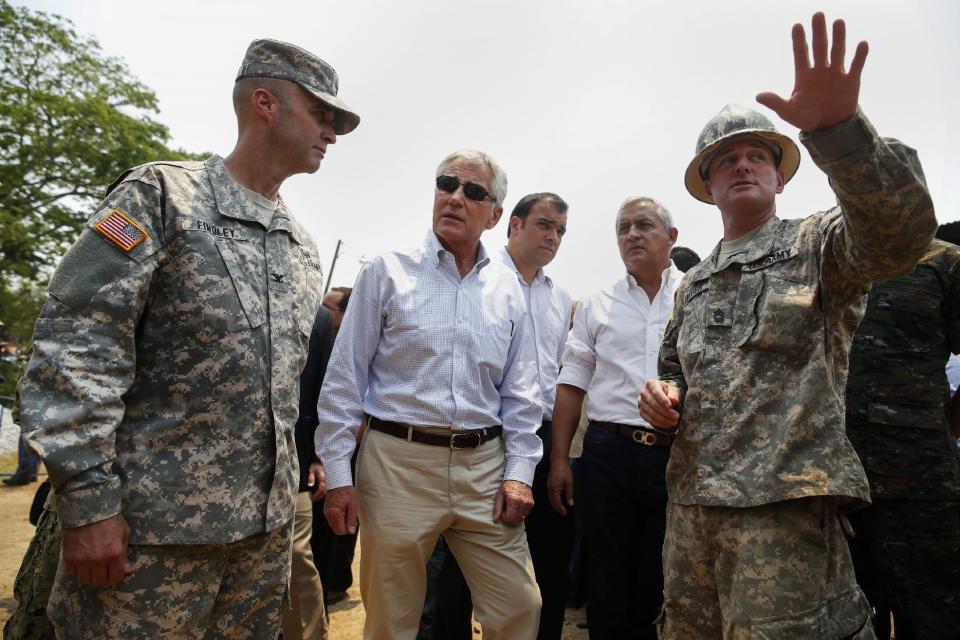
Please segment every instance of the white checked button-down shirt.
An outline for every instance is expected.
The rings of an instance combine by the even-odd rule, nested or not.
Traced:
[[[363,412],[383,420],[419,426],[477,428],[502,424],[506,459],[504,478],[531,484],[536,465],[542,454],[542,443],[536,435],[542,414],[534,345],[523,293],[514,273],[490,257],[481,243],[477,265],[461,280],[453,255],[443,249],[432,230],[421,247],[412,250],[387,253],[365,265],[358,277],[330,359],[318,404],[317,452],[325,467],[327,487],[331,489],[352,484],[350,459]]]
[[[499,257],[503,264],[515,272],[524,294],[528,313],[532,323],[535,339],[544,420],[551,420],[556,393],[556,386],[563,351],[569,329],[572,304],[571,296],[540,269],[531,284],[527,284],[516,267],[507,249],[502,248]]]
[[[658,355],[665,328],[672,311],[675,291],[684,275],[672,263],[662,272],[660,289],[652,302],[630,274],[583,301],[577,308],[573,327],[564,349],[559,383],[573,385],[588,392],[587,414],[589,419],[638,426],[648,426],[638,413],[636,399],[647,379],[657,379]]]

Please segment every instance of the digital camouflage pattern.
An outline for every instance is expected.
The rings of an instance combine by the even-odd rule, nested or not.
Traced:
[[[850,356],[850,373],[846,393],[846,432],[865,467],[873,498],[901,498],[915,500],[960,500],[960,461],[955,441],[950,431],[950,391],[944,368],[951,352],[960,354],[960,247],[934,239],[911,272],[873,285],[868,298],[866,313],[854,336]]]
[[[858,579],[872,604],[893,612],[897,637],[952,640],[960,628],[960,465],[956,443],[950,432],[950,392],[944,369],[950,352],[960,352],[960,247],[934,239],[912,272],[872,285],[863,321],[854,335],[847,389],[846,430],[866,470],[874,504],[850,515],[856,536],[850,544]]]
[[[60,528],[55,506],[54,495],[52,491],[48,496],[34,533],[16,577],[13,593],[18,605],[3,627],[3,640],[53,640],[54,631],[47,616],[47,605],[59,564],[61,541]]]
[[[79,584],[59,565],[49,607],[49,616],[60,637],[69,639],[190,640],[209,638],[236,640],[263,640],[275,638],[279,630],[281,610],[285,606],[289,574],[292,523],[230,544],[199,545],[130,545],[127,556],[133,569],[119,584],[109,587]]]
[[[299,478],[293,432],[298,410],[298,375],[305,362],[308,340],[322,290],[322,271],[314,243],[281,202],[272,218],[255,207],[228,174],[221,158],[214,156],[205,162],[153,163],[130,170],[109,193],[55,273],[33,337],[34,352],[23,385],[22,418],[31,444],[41,453],[57,493],[57,509],[64,527],[77,527],[122,513],[130,525],[132,545],[212,544],[229,542],[278,527],[292,519]],[[117,209],[147,236],[127,251],[95,227]]]
[[[869,620],[870,605],[855,581],[841,517],[832,498],[807,498],[746,509],[669,504],[667,511],[667,532],[673,543],[664,546],[665,589],[664,612],[660,619],[661,640],[834,640],[853,638],[861,640],[875,639]]]
[[[871,604],[877,608],[879,615],[875,623],[879,635],[884,638],[882,626],[889,628],[889,611],[893,614],[896,637],[900,640],[956,640],[960,626],[960,501],[956,500],[891,499],[878,497],[870,507],[850,513],[850,521],[856,535],[849,542],[858,581]]]
[[[296,82],[312,95],[335,110],[334,129],[337,135],[349,134],[358,126],[360,119],[344,102],[337,97],[339,81],[337,73],[331,66],[311,53],[295,45],[271,39],[259,39],[252,42],[249,46],[237,75],[237,80],[248,77],[268,77]]]
[[[844,431],[844,396],[850,340],[861,317],[869,283],[909,271],[928,244],[936,227],[932,203],[915,152],[895,140],[881,139],[860,112],[835,127],[801,136],[813,159],[829,177],[840,206],[801,220],[771,219],[742,251],[717,264],[719,244],[710,256],[687,273],[676,294],[673,317],[666,330],[659,361],[660,378],[680,388],[681,416],[667,471],[669,497],[673,503],[744,507],[809,496],[832,495],[860,504],[870,501],[864,471]]]

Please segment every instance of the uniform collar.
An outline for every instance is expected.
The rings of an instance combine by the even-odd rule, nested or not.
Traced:
[[[751,239],[747,245],[746,250],[731,256],[721,264],[717,264],[717,259],[722,245],[719,241],[708,259],[698,265],[711,269],[711,273],[717,273],[733,263],[747,264],[760,259],[769,254],[773,249],[780,236],[780,231],[783,221],[774,215],[770,220],[764,223],[755,237]]]
[[[302,233],[295,222],[281,199],[278,208],[271,221],[265,224],[256,208],[243,192],[240,186],[229,173],[222,158],[217,155],[212,155],[205,163],[206,168],[219,213],[228,218],[259,224],[270,231],[277,230],[283,230],[290,234],[295,241],[302,244]]]

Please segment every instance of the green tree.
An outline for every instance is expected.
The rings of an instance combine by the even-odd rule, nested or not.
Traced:
[[[169,129],[150,117],[158,113],[156,95],[133,76],[122,60],[104,55],[95,39],[78,35],[64,17],[12,6],[5,0],[0,0],[0,287],[9,288],[21,279],[29,284],[44,280],[54,263],[74,239],[95,204],[103,197],[105,188],[126,168],[154,160],[196,158],[193,154],[168,148]]]
[[[133,76],[122,60],[104,55],[95,39],[76,34],[70,21],[62,17],[11,5],[7,0],[0,0],[0,320],[6,325],[3,332],[23,348],[31,336],[33,321],[42,303],[47,279],[58,258],[75,238],[109,184],[127,168],[158,159],[195,159],[203,156],[166,147],[170,137],[167,127],[152,118],[159,112],[155,94]],[[9,395],[15,381],[0,358],[0,395]]]

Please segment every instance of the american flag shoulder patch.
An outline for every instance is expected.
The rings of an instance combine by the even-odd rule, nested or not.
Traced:
[[[119,210],[113,209],[110,214],[95,226],[96,230],[108,239],[126,251],[131,250],[147,238],[147,232]]]

